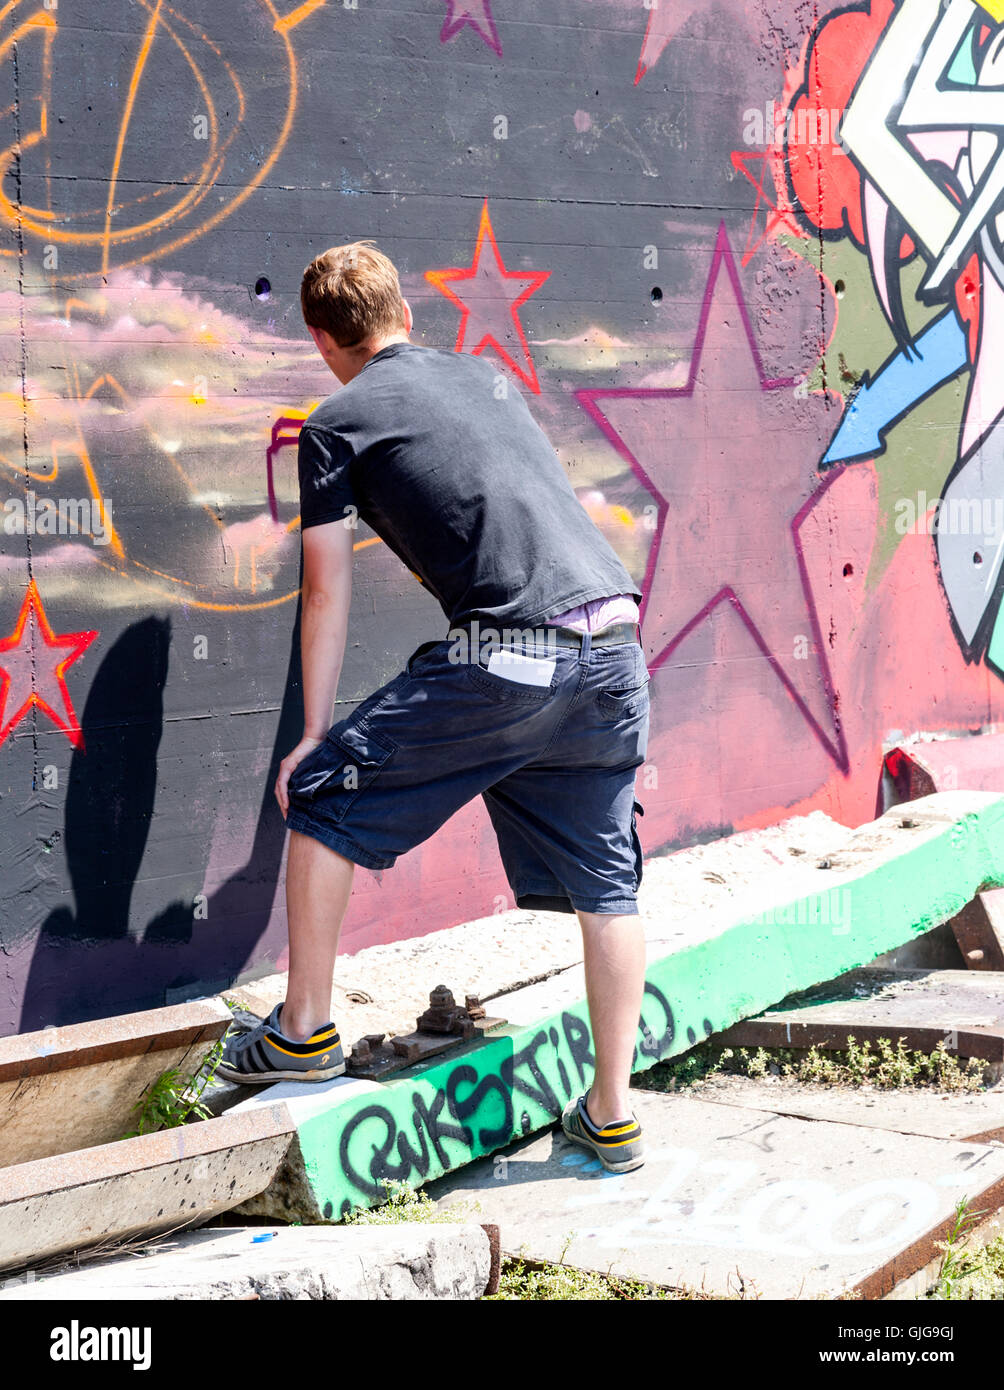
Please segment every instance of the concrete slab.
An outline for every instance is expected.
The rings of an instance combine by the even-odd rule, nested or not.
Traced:
[[[196,1071],[213,1043],[224,1034],[233,1016],[220,1000],[203,1000],[64,1027],[55,1027],[0,1039],[0,1167],[115,1141],[136,1125],[131,1109],[161,1072],[176,1066],[190,1073]]]
[[[172,1229],[222,1212],[267,1187],[279,1169],[295,1133],[295,1124],[281,1101],[248,1113],[234,1114],[9,1167],[0,1173],[0,1269],[14,1269],[45,1257],[135,1235]]]
[[[973,1057],[998,1066],[1004,1061],[1004,973],[994,972],[899,970],[865,967],[788,997],[758,1017],[746,1019],[723,1033],[720,1040],[726,1046],[845,1049],[849,1035],[860,1042],[886,1037],[894,1044],[900,1036],[907,1048],[930,1052],[942,1041],[951,1052],[963,1058]]]
[[[142,1253],[92,1263],[81,1269],[32,1280],[10,1280],[0,1291],[0,1301],[127,1301],[212,1299],[353,1300],[473,1300],[489,1291],[492,1260],[490,1236],[480,1225],[443,1222],[369,1226],[297,1228],[219,1227],[173,1236]]]
[[[712,1077],[686,1088],[684,1093],[706,1102],[767,1111],[773,1113],[948,1139],[985,1143],[1004,1142],[1004,1082],[980,1093],[949,1093],[920,1088],[833,1087],[776,1077],[756,1078],[730,1075]]]
[[[505,1252],[709,1292],[736,1293],[740,1280],[765,1299],[834,1298],[853,1290],[865,1298],[880,1298],[932,1258],[935,1240],[945,1238],[959,1198],[967,1195],[977,1207],[997,1209],[1004,1201],[1004,1147],[964,1143],[819,1121],[638,1091],[635,1110],[646,1131],[649,1152],[645,1166],[626,1175],[611,1175],[557,1130],[507,1146],[502,1152],[429,1185],[426,1192],[442,1210],[461,1202],[478,1202],[478,1218],[499,1224]]]
[[[778,998],[861,965],[894,945],[949,919],[981,887],[1004,879],[1004,798],[978,793],[944,793],[842,836],[838,848],[813,863],[779,867],[773,900],[766,879],[731,905],[731,911],[647,924],[649,952],[641,1030],[633,1067],[641,1071],[775,1002]],[[342,1091],[297,1124],[298,1144],[278,1182],[276,1215],[335,1220],[346,1211],[383,1200],[387,1179],[422,1184],[555,1121],[567,1099],[590,1082],[594,1063],[580,966],[498,1000],[496,1010],[511,1019],[508,1028],[395,1075],[376,1092]],[[797,881],[803,895],[787,896]]]

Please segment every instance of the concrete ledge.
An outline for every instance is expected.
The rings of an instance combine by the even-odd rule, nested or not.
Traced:
[[[172,1066],[195,1072],[213,1043],[224,1034],[233,1016],[219,1000],[209,999],[64,1027],[56,1027],[0,1039],[0,1168],[117,1140],[135,1124],[132,1108],[156,1077]]]
[[[212,1217],[268,1186],[281,1165],[295,1133],[293,1121],[281,1102],[246,1113],[230,1113],[218,1118],[6,1168],[0,1174],[0,1269],[19,1268],[35,1260],[138,1234],[162,1231]]]
[[[668,944],[655,922],[648,941],[660,954],[649,962],[635,1070],[643,1070],[797,991],[847,971],[949,919],[984,886],[1004,884],[1004,797],[982,793],[943,793],[892,811],[849,835],[842,827],[836,850],[796,872],[813,889],[790,898],[758,892],[751,904],[734,906],[732,920],[698,918]],[[421,1184],[555,1122],[566,1100],[585,1089],[592,1077],[593,1057],[581,966],[499,1000],[510,1027],[404,1072],[370,1092],[344,1087],[297,1119],[296,1171],[284,1168],[276,1212],[306,1220],[335,1220],[353,1208],[383,1200],[386,1179]],[[272,1189],[253,1201],[255,1211],[269,1213]],[[236,1107],[240,1111],[267,1103],[264,1095]],[[781,870],[779,880],[790,887],[791,873]]]
[[[491,1233],[477,1224],[403,1223],[391,1226],[307,1227],[270,1230],[260,1227],[217,1228],[192,1232],[167,1240],[147,1252],[95,1263],[84,1269],[29,1281],[10,1281],[0,1292],[0,1301],[254,1299],[309,1300],[473,1300],[490,1291],[493,1268]]]

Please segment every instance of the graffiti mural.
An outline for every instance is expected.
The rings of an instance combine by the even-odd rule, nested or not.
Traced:
[[[488,1036],[476,1050],[430,1066],[409,1081],[391,1082],[382,1096],[365,1097],[338,1110],[337,1123],[305,1124],[299,1135],[300,1147],[311,1170],[315,1192],[334,1194],[325,1200],[324,1216],[340,1215],[385,1194],[385,1182],[421,1183],[551,1122],[592,1077],[594,1061],[586,1009],[566,1009],[532,1029],[506,1029]],[[680,1050],[684,1031],[662,989],[650,980],[646,985],[635,1065],[644,1068]],[[702,1038],[714,1031],[710,1019],[699,1022]],[[692,1043],[698,1034],[689,1026],[686,1033]]]
[[[958,641],[968,661],[983,659],[1000,675],[1004,628],[999,622],[1004,538],[1004,392],[997,369],[997,335],[1004,326],[1004,262],[1001,255],[1004,160],[996,148],[1004,119],[1004,6],[953,0],[944,7],[935,0],[874,0],[872,4],[843,11],[823,22],[807,50],[793,106],[797,114],[843,109],[839,144],[788,133],[785,164],[793,205],[811,228],[825,238],[847,237],[867,257],[877,306],[896,343],[886,360],[861,378],[822,460],[825,466],[881,456],[890,430],[946,383],[965,374],[966,394],[955,460],[928,508],[901,500],[899,519],[912,526],[923,520],[934,535],[938,569]],[[929,312],[907,316],[906,295]],[[906,288],[907,268],[917,264]]]
[[[849,6],[608,0],[448,0],[407,13],[373,0],[14,0],[0,9],[0,352],[0,1034],[159,1005],[283,968],[285,828],[271,792],[279,762],[301,734],[297,440],[301,423],[335,385],[304,331],[297,298],[303,266],[329,244],[371,236],[397,263],[422,345],[490,360],[502,388],[523,392],[587,510],[639,582],[653,702],[649,758],[637,782],[649,855],[817,808],[851,824],[874,815],[884,740],[895,730],[963,733],[1001,718],[1004,393],[992,369],[1004,312],[999,133],[1002,15],[994,3],[876,0]],[[488,816],[478,801],[384,874],[360,870],[342,939],[346,951],[501,912],[512,905]],[[353,611],[335,718],[399,671],[411,650],[445,630],[439,606],[362,523],[355,541]]]

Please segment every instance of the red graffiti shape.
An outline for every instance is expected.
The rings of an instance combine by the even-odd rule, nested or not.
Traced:
[[[848,232],[859,246],[865,246],[859,172],[854,162],[832,137],[833,112],[839,118],[846,110],[856,84],[894,10],[893,0],[872,0],[867,7],[843,11],[823,21],[810,40],[804,62],[801,87],[792,104],[786,139],[786,157],[792,193],[811,226],[826,233]]]
[[[74,747],[84,750],[84,740],[64,677],[67,667],[78,659],[98,634],[96,630],[56,635],[48,622],[35,581],[31,580],[12,634],[0,642],[0,742],[18,725],[32,707],[37,707],[64,732]],[[56,659],[52,653],[63,650],[66,654]],[[42,639],[42,645],[37,644],[35,628]]]
[[[522,272],[506,270],[493,231],[486,198],[483,206],[473,262],[469,268],[427,270],[424,277],[463,310],[455,350],[480,355],[486,347],[494,348],[509,368],[537,395],[540,387],[521,322],[517,311],[550,275],[550,271]]]

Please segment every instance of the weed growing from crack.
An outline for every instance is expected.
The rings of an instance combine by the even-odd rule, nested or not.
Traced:
[[[631,1083],[641,1089],[672,1091],[705,1082],[713,1076],[729,1074],[760,1078],[770,1075],[794,1081],[835,1086],[873,1086],[880,1089],[928,1088],[949,1092],[979,1092],[985,1088],[984,1066],[977,1058],[961,1059],[948,1051],[946,1040],[941,1040],[930,1054],[906,1048],[903,1036],[893,1045],[886,1037],[860,1044],[849,1034],[847,1049],[756,1049],[721,1047],[707,1042],[634,1077]]]
[[[151,1083],[146,1093],[131,1109],[131,1113],[138,1113],[136,1128],[126,1133],[122,1138],[130,1138],[172,1127],[184,1125],[192,1118],[202,1119],[211,1117],[211,1113],[201,1100],[207,1088],[221,1084],[214,1074],[223,1054],[224,1038],[219,1038],[210,1050],[195,1073],[187,1074],[176,1068],[167,1069]]]

